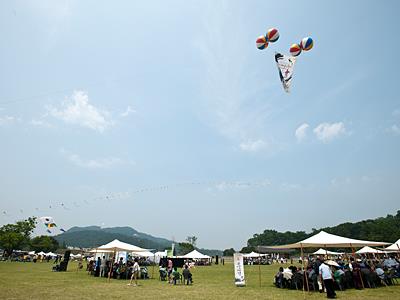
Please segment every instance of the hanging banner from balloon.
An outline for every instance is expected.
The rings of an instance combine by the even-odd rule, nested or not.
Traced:
[[[279,53],[275,53],[275,59],[279,72],[280,79],[284,88],[285,92],[289,93],[290,91],[290,87],[293,75],[294,67],[296,61],[296,57],[286,56]]]

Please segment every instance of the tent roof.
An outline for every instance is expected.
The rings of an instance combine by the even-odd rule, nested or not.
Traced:
[[[149,251],[145,251],[141,252],[133,252],[131,253],[135,256],[146,257],[153,257],[155,254]]]
[[[400,251],[400,239],[398,240],[394,243],[386,248],[385,249],[385,250],[396,251]]]
[[[137,246],[136,246],[126,243],[120,241],[116,239],[104,245],[100,246],[97,248],[95,249],[99,252],[101,252],[103,250],[122,251],[133,252],[144,252],[149,250],[141,248]]]
[[[193,251],[181,257],[186,258],[191,258],[196,259],[194,258],[203,259],[207,259],[211,258],[210,256],[206,255],[203,254],[196,250],[193,250]]]
[[[249,258],[256,257],[265,256],[265,254],[255,253],[257,252],[252,251],[251,253],[245,254],[242,256]]]
[[[316,251],[313,253],[311,254],[318,255],[339,255],[343,254],[343,253],[331,251],[325,250],[327,249],[320,248],[320,249]]]
[[[382,242],[377,242],[361,240],[353,239],[331,234],[324,231],[322,231],[317,234],[297,243],[277,246],[271,246],[268,248],[287,249],[305,248],[320,247],[330,248],[345,247],[350,247],[373,246],[387,245],[390,243]]]
[[[356,253],[359,254],[370,253],[383,254],[386,252],[384,251],[378,250],[370,247],[368,246],[364,246],[364,247],[357,251]]]

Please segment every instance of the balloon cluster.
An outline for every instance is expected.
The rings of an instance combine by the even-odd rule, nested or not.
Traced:
[[[308,51],[312,49],[313,45],[313,41],[311,37],[306,37],[302,39],[299,44],[296,43],[291,45],[290,50],[290,52],[292,56],[299,56],[303,49],[303,51]]]
[[[267,48],[270,41],[271,43],[276,42],[279,38],[279,33],[277,29],[276,28],[272,28],[267,31],[266,35],[261,36],[256,39],[256,45],[259,50],[263,50]],[[297,56],[303,51],[308,51],[312,49],[313,45],[313,41],[311,37],[306,37],[301,40],[299,44],[295,43],[290,48],[290,52],[292,56]]]
[[[265,36],[264,35],[257,38],[256,43],[256,45],[259,50],[263,50],[268,47],[269,42],[274,43],[272,42],[276,42],[279,38],[279,33],[277,29],[276,28],[272,28],[268,30]]]

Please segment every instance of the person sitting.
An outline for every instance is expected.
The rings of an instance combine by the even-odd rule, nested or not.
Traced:
[[[182,272],[183,277],[184,279],[184,283],[186,282],[187,286],[188,285],[193,283],[192,277],[192,274],[189,269],[187,264],[185,264],[184,269]]]
[[[160,280],[162,281],[166,281],[167,279],[167,274],[168,276],[167,272],[166,268],[165,268],[162,266],[159,267]]]
[[[278,272],[276,274],[274,280],[274,284],[275,282],[276,287],[281,288],[283,287],[283,267],[280,267]]]
[[[343,290],[343,284],[345,272],[339,267],[335,267],[335,271],[333,275],[334,279],[334,280],[336,284],[339,288],[341,290]]]
[[[173,284],[176,285],[177,281],[180,280],[181,280],[181,274],[177,271],[177,267],[174,267],[173,269],[172,276]]]

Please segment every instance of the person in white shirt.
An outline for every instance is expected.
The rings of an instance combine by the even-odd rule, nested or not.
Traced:
[[[135,284],[132,286],[136,286],[138,285],[137,280],[139,276],[140,268],[139,263],[138,265],[138,260],[136,257],[134,260],[134,264],[132,270],[132,277],[131,275],[130,283],[127,285],[132,285],[132,281],[135,280]]]
[[[336,294],[334,290],[334,286],[332,273],[330,267],[324,263],[323,259],[321,262],[321,264],[319,267],[319,272],[321,279],[322,281],[323,279],[324,284],[327,294],[327,298],[336,298]]]

